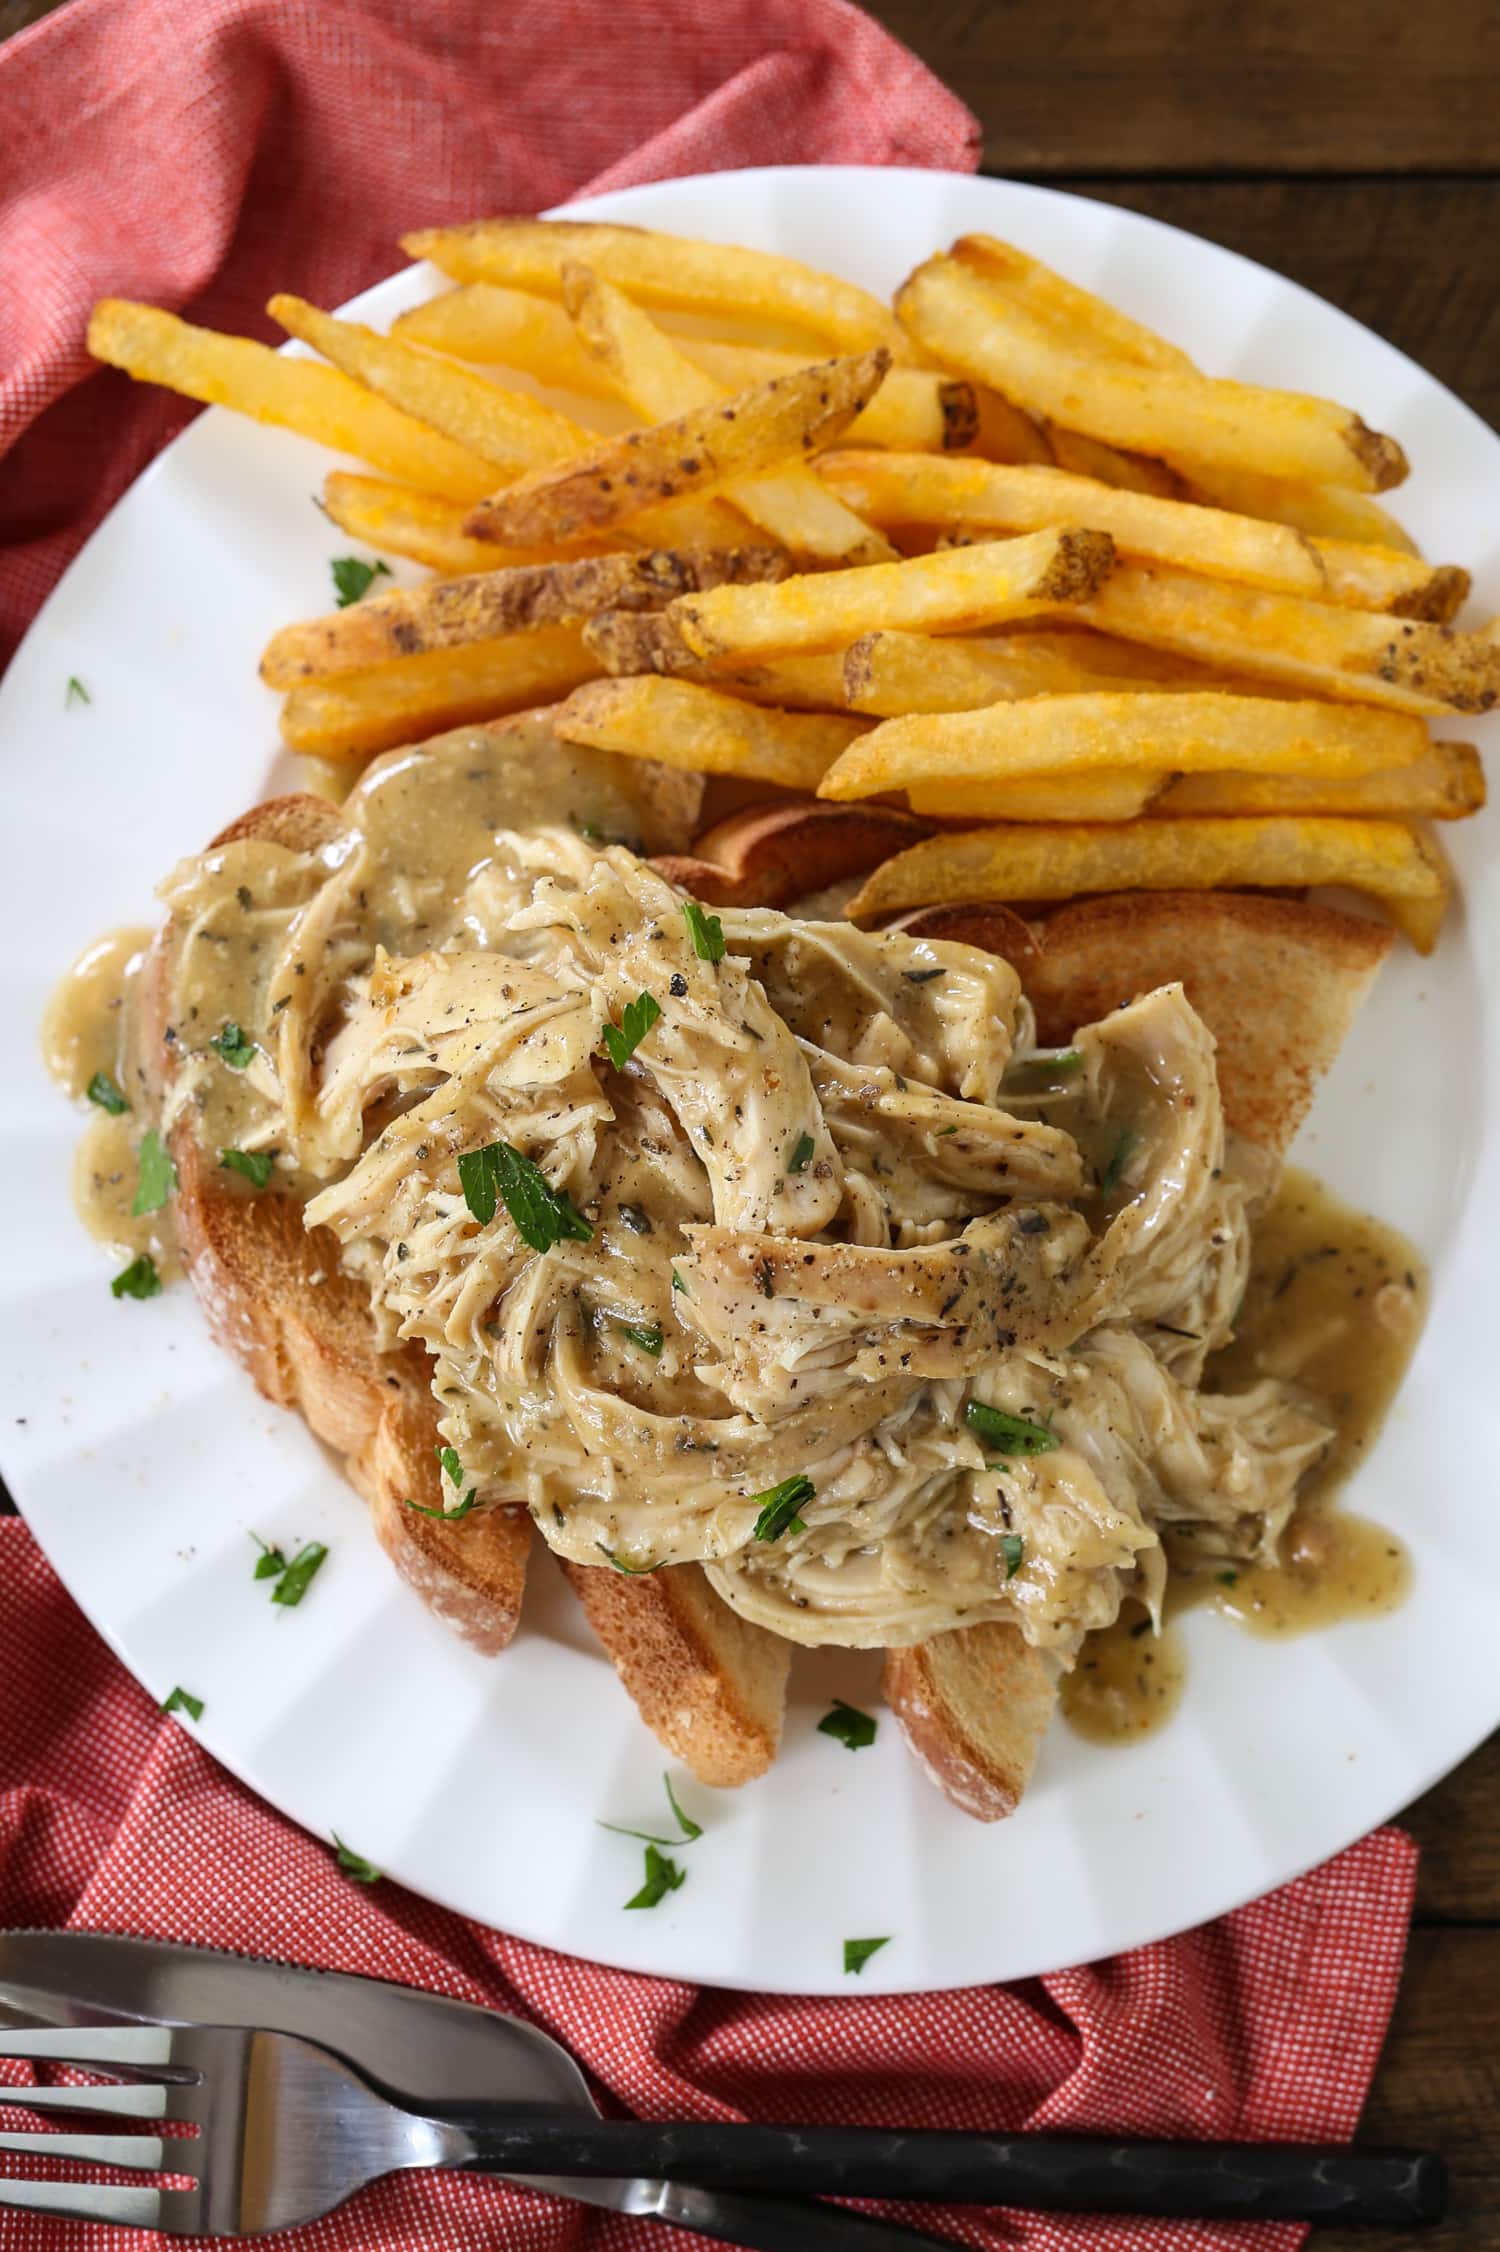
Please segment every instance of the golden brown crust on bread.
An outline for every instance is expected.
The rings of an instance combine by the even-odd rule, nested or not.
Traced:
[[[584,1567],[563,1559],[562,1570],[647,1725],[702,1783],[731,1788],[762,1775],[774,1760],[780,1739],[791,1651],[788,1642],[744,1620],[723,1603],[695,1564],[670,1567],[645,1575],[624,1575],[609,1567]]]
[[[407,1499],[439,1506],[438,1425],[427,1354],[416,1344],[381,1352],[365,1288],[343,1271],[337,1241],[327,1229],[307,1230],[299,1200],[275,1193],[245,1196],[208,1161],[185,1121],[171,1135],[178,1175],[177,1222],[185,1264],[213,1336],[244,1365],[266,1397],[301,1414],[314,1433],[343,1457],[348,1477],[369,1502],[378,1537],[402,1576],[443,1621],[481,1651],[495,1652],[511,1639],[519,1614],[532,1526],[524,1512],[490,1508],[448,1525],[404,1506]],[[215,846],[255,837],[314,852],[342,831],[338,810],[316,796],[298,795],[271,800],[234,821],[213,840]],[[173,936],[168,924],[154,948],[145,1005],[162,1042]],[[157,1045],[167,1071],[171,1049]]]
[[[996,1821],[1014,1812],[1029,1779],[1056,1700],[1055,1677],[1046,1660],[1026,1643],[1018,1629],[999,1621],[959,1629],[908,1648],[886,1653],[881,1688],[912,1753],[928,1775],[959,1809],[982,1821]]]
[[[1238,1132],[1280,1156],[1289,1146],[1393,942],[1394,933],[1382,924],[1299,900],[1259,894],[1196,892],[1112,895],[1065,906],[1035,926],[1040,950],[1030,964],[1016,964],[1037,1014],[1038,1039],[1045,1045],[1062,1045],[1076,1029],[1156,985],[1179,981],[1216,1040],[1218,1075],[1226,1119]]]

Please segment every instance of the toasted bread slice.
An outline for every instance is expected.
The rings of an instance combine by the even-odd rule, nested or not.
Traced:
[[[839,805],[789,798],[743,805],[697,837],[690,853],[655,856],[654,866],[698,900],[711,905],[781,907],[808,893],[859,879],[884,860],[930,832],[930,825],[897,808],[866,804]]]
[[[185,1122],[171,1137],[178,1178],[177,1221],[185,1263],[213,1336],[242,1362],[267,1398],[298,1411],[315,1434],[343,1457],[346,1473],[369,1503],[377,1535],[400,1574],[438,1616],[481,1652],[497,1652],[510,1640],[519,1616],[532,1526],[525,1512],[492,1508],[450,1525],[404,1505],[409,1500],[434,1508],[441,1503],[436,1405],[431,1391],[429,1355],[416,1343],[381,1352],[365,1289],[342,1271],[338,1241],[327,1229],[307,1230],[299,1200],[281,1194],[241,1195],[205,1157]],[[302,795],[271,800],[232,823],[213,844],[257,837],[298,850],[316,850],[343,830],[339,813],[323,799]],[[159,1039],[145,1042],[169,1073],[172,1055],[163,1035],[174,935],[169,922],[157,941],[145,997]]]
[[[1078,1028],[1155,985],[1179,981],[1216,1039],[1218,1072],[1227,1123],[1275,1154],[1284,1156],[1394,939],[1385,926],[1299,901],[1261,895],[1188,893],[1102,897],[1065,907],[1027,930],[1027,945],[1013,950],[993,908],[941,909],[906,918],[905,927],[929,935],[1001,947],[1020,973],[1043,1043],[1063,1046]],[[984,1821],[1013,1812],[1034,1766],[1056,1695],[1054,1672],[1013,1626],[997,1621],[964,1628],[886,1656],[883,1691],[916,1758],[955,1805]]]
[[[625,1575],[607,1566],[587,1567],[563,1560],[562,1569],[648,1727],[705,1784],[731,1788],[763,1774],[775,1758],[781,1733],[792,1647],[783,1639],[741,1618],[720,1599],[696,1564],[671,1567],[646,1575]]]

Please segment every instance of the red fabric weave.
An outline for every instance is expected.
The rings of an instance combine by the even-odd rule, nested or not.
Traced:
[[[1415,1880],[1416,1850],[1403,1832],[1387,1828],[1295,1883],[1210,1926],[1113,1960],[1029,1982],[910,1997],[754,1997],[613,1971],[511,1939],[432,1906],[387,1882],[365,1889],[338,1873],[326,1844],[293,1828],[219,1768],[178,1721],[163,1718],[81,1617],[19,1522],[0,1522],[0,1643],[8,1692],[0,1701],[0,1924],[85,1926],[230,1948],[382,1976],[514,2012],[555,2032],[618,2103],[644,2116],[862,2122],[953,2128],[1045,2127],[1186,2136],[1338,2140],[1352,2133],[1383,2039],[1399,1974]],[[367,2192],[340,2217],[276,2238],[292,2252],[689,2252],[700,2240],[467,2178],[403,2177]],[[911,2207],[898,2217],[960,2246],[1059,2252],[1292,2252],[1305,2233],[1297,2226],[1116,2222]],[[3,2252],[59,2252],[58,2223],[0,2213]],[[89,2232],[89,2252],[141,2252],[139,2233]]]
[[[88,307],[99,294],[138,296],[269,337],[262,305],[275,286],[333,305],[394,268],[398,231],[691,170],[808,160],[973,166],[975,121],[907,52],[840,0],[223,0],[76,0],[0,53],[0,663],[88,530],[193,409],[88,365],[82,342]],[[363,1971],[510,2009],[557,2031],[619,2104],[655,2116],[793,2118],[989,2128],[1027,2123],[1187,2135],[1337,2138],[1351,2133],[1383,2038],[1399,1972],[1416,1870],[1411,1841],[1387,1829],[1285,1890],[1176,1941],[1033,1983],[901,1999],[748,1997],[612,1972],[487,1932],[384,1883],[367,1891],[338,1874],[326,1849],[257,1802],[144,1697],[75,1610],[19,1523],[0,1524],[0,1921],[118,1929]],[[665,2252],[702,2241],[470,2179],[404,2177],[373,2190],[339,2218],[277,2239],[290,2252],[478,2252]],[[1075,2252],[1291,2252],[1303,2231],[913,2211],[901,2217],[959,2245]],[[3,2252],[55,2252],[85,2232],[28,2215],[0,2215]],[[140,2234],[98,2231],[98,2252],[138,2252]]]
[[[399,233],[500,211],[537,211],[574,195],[697,171],[816,161],[973,169],[980,149],[977,121],[911,54],[843,0],[274,0],[76,0],[0,50],[0,667],[85,534],[195,408],[89,363],[83,346],[88,309],[102,295],[149,299],[212,325],[282,341],[263,306],[277,288],[332,307],[400,266]]]

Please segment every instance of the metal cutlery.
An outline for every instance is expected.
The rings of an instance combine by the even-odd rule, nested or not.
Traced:
[[[0,2149],[173,2174],[187,2186],[156,2187],[0,2180],[0,2203],[182,2234],[252,2235],[321,2217],[366,2184],[396,2170],[437,2167],[509,2173],[538,2166],[565,2180],[640,2172],[672,2177],[701,2192],[767,2187],[775,2191],[1025,2205],[1040,2209],[1229,2218],[1352,2218],[1417,2225],[1438,2217],[1444,2191],[1442,2162],[1421,2155],[1250,2145],[1119,2142],[1058,2137],[589,2119],[492,2101],[408,2110],[390,2101],[329,2051],[291,2035],[241,2028],[141,2025],[15,2030],[0,2036],[0,2051],[21,2059],[63,2061],[99,2071],[161,2075],[125,2091],[154,2118],[197,2128],[190,2136],[0,2134]],[[799,2215],[786,2250],[814,2243]],[[60,2109],[78,2090],[46,2090]]]

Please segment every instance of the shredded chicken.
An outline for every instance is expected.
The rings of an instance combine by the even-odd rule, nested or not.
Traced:
[[[1231,1397],[1201,1390],[1205,1358],[1229,1337],[1248,1269],[1250,1217],[1271,1186],[1267,1161],[1225,1139],[1210,1037],[1178,986],[1161,988],[1081,1032],[1063,1066],[1041,1053],[1013,970],[975,949],[761,911],[722,914],[723,956],[699,950],[679,892],[630,851],[559,828],[505,828],[490,787],[449,837],[428,811],[404,833],[392,805],[454,780],[426,753],[374,775],[350,800],[347,836],[319,857],[239,844],[184,866],[166,892],[188,935],[176,1017],[185,1055],[171,1101],[210,1141],[266,1151],[365,1281],[386,1340],[418,1338],[431,1352],[443,1434],[484,1502],[525,1502],[550,1545],[580,1563],[634,1570],[698,1559],[737,1611],[799,1642],[899,1646],[963,1622],[1005,1618],[1066,1663],[1130,1593],[1160,1603],[1167,1540],[1188,1532],[1205,1554],[1267,1558],[1330,1431],[1292,1385],[1266,1381]],[[525,1241],[502,1196],[486,1220],[465,1197],[458,1158],[505,1142],[581,1217],[544,1253]],[[620,1069],[601,1043],[643,994],[660,1010]],[[227,1073],[208,1039],[231,1016],[257,1044],[249,1070]],[[803,1480],[774,1538],[756,1537],[772,1489]]]

